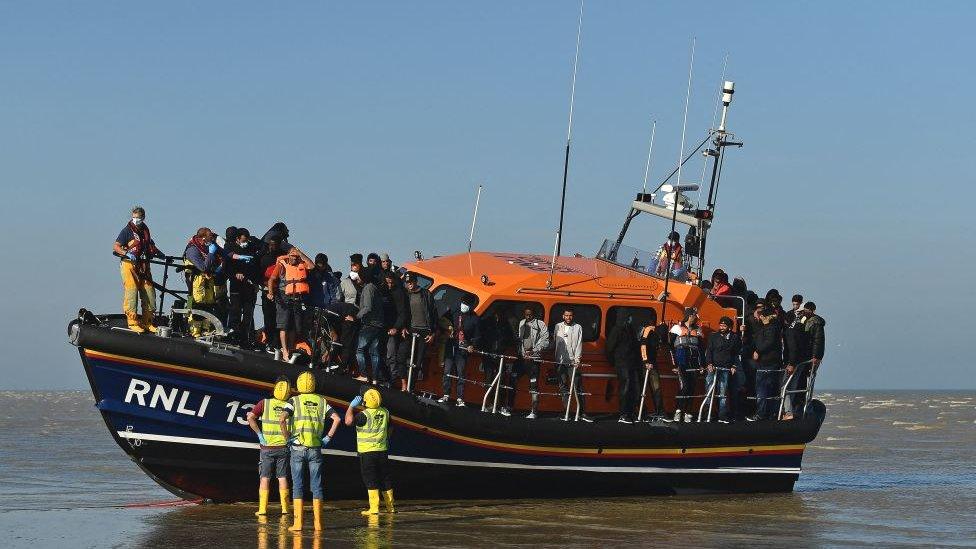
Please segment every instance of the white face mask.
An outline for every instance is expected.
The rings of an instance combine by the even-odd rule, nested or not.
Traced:
[[[460,310],[462,313],[466,313],[470,311],[470,307],[468,304],[462,303],[460,305]]]
[[[143,222],[143,218],[137,217],[133,217],[132,219],[132,223],[136,226],[140,226]]]
[[[354,281],[356,281],[360,278],[358,273],[354,271],[351,271],[349,274],[349,278]]]
[[[240,242],[239,245],[242,248],[246,248],[248,245],[248,241],[243,241],[245,242]]]

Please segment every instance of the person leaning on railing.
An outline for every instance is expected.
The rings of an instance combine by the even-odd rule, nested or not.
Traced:
[[[535,310],[532,306],[526,305],[523,310],[523,318],[519,321],[516,345],[519,360],[512,365],[509,377],[509,381],[511,388],[507,393],[507,404],[501,408],[501,415],[509,416],[514,407],[517,388],[519,378],[525,374],[528,378],[531,401],[530,412],[525,419],[533,419],[537,417],[539,398],[539,385],[540,365],[539,360],[543,352],[549,349],[551,342],[548,326],[535,316]]]
[[[660,342],[666,338],[666,325],[657,325],[656,310],[650,309],[651,317],[647,326],[642,329],[639,340],[639,347],[642,361],[645,370],[655,409],[654,414],[650,417],[650,421],[670,421],[665,412],[661,388],[660,370],[657,364],[657,352]],[[664,331],[664,337],[661,336]]]
[[[730,377],[736,374],[736,359],[740,351],[742,343],[740,335],[732,331],[733,323],[731,318],[724,316],[719,320],[719,330],[710,335],[705,355],[706,371],[706,385],[710,387],[714,386],[714,394],[718,401],[718,421],[722,423],[729,423],[728,404],[728,389]]]
[[[783,409],[783,420],[791,420],[802,411],[804,400],[802,394],[792,392],[806,389],[808,368],[812,368],[814,372],[824,356],[825,340],[824,330],[825,320],[816,314],[816,305],[808,300],[796,314],[793,323],[785,330],[785,338],[788,342],[789,351],[783,376],[786,386]]]
[[[585,414],[585,399],[582,384],[582,373],[579,368],[581,364],[582,346],[583,335],[581,326],[574,321],[574,313],[570,308],[563,312],[562,321],[553,328],[553,337],[555,341],[555,359],[558,364],[556,368],[559,378],[559,388],[562,395],[564,407],[568,407],[571,398],[570,385],[572,385],[579,407],[580,412],[579,419],[585,422],[593,422],[592,418]]]

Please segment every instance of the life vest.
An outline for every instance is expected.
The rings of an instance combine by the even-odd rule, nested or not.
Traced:
[[[356,425],[357,441],[357,452],[362,453],[383,451],[387,451],[388,447],[388,436],[389,414],[388,410],[383,407],[379,407],[374,409],[365,409],[361,412],[366,418],[366,422],[363,426]]]
[[[307,393],[292,397],[289,401],[293,408],[291,420],[291,430],[295,438],[295,443],[310,448],[317,448],[322,446],[322,437],[325,426],[325,420],[330,414],[332,410],[322,395]]]
[[[702,335],[700,328],[690,328],[684,325],[679,325],[679,332],[677,335],[675,342],[675,347],[700,347]]]
[[[155,247],[152,242],[150,230],[144,223],[138,227],[131,222],[127,225],[134,237],[126,243],[126,249],[127,253],[131,253],[141,260],[149,259],[155,252]]]
[[[283,271],[283,275],[284,294],[288,296],[307,295],[310,291],[310,286],[308,282],[308,268],[304,261],[299,262],[298,265],[292,265],[286,260],[279,261]]]
[[[283,401],[273,398],[263,400],[263,412],[261,418],[261,430],[266,442],[266,446],[283,446],[287,443],[280,426],[280,416],[284,409],[287,403]]]

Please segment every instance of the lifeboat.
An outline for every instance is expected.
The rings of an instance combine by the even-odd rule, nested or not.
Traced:
[[[512,416],[499,415],[493,393],[499,386],[479,373],[480,356],[470,356],[466,376],[471,379],[467,406],[438,402],[443,372],[436,343],[410,393],[381,387],[382,399],[394,418],[390,454],[400,498],[466,498],[666,494],[696,492],[775,492],[791,490],[798,476],[805,445],[815,437],[826,414],[823,404],[812,399],[802,419],[722,424],[701,420],[689,423],[618,423],[615,375],[602,353],[606,336],[618,308],[626,308],[637,322],[654,311],[657,318],[676,323],[686,307],[696,307],[707,334],[722,316],[742,317],[735,307],[725,307],[693,284],[671,283],[666,301],[659,300],[665,280],[602,258],[558,257],[552,268],[552,257],[515,253],[473,252],[414,262],[404,266],[429,288],[440,312],[452,309],[465,295],[476,304],[474,310],[481,317],[499,312],[508,320],[529,305],[539,310],[538,317],[552,326],[564,310],[572,308],[584,331],[582,389],[587,395],[586,412],[597,417],[594,423],[577,422],[574,405],[565,406],[545,366],[540,377],[540,418],[527,420],[528,388],[524,376],[516,390],[518,396]],[[224,502],[254,499],[258,445],[244,418],[253,403],[267,396],[279,374],[294,379],[309,367],[276,361],[270,354],[238,348],[215,339],[137,334],[126,329],[122,315],[95,315],[84,310],[69,326],[69,339],[77,347],[98,407],[114,440],[147,475],[180,497]],[[362,489],[352,429],[341,429],[325,450],[326,491],[332,498],[361,497]],[[333,406],[343,410],[364,387],[361,381],[315,368],[317,386]],[[672,404],[677,382],[664,375],[664,402]],[[699,384],[695,409],[700,412],[705,388]],[[487,359],[505,362],[511,354],[499,353]],[[663,350],[658,363],[671,364]]]

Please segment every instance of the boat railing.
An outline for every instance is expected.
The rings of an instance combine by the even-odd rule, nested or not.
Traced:
[[[732,295],[723,295],[721,296],[712,296],[712,299],[721,306],[734,308],[736,311],[737,326],[742,326],[744,322],[744,318],[746,306],[744,297]]]

